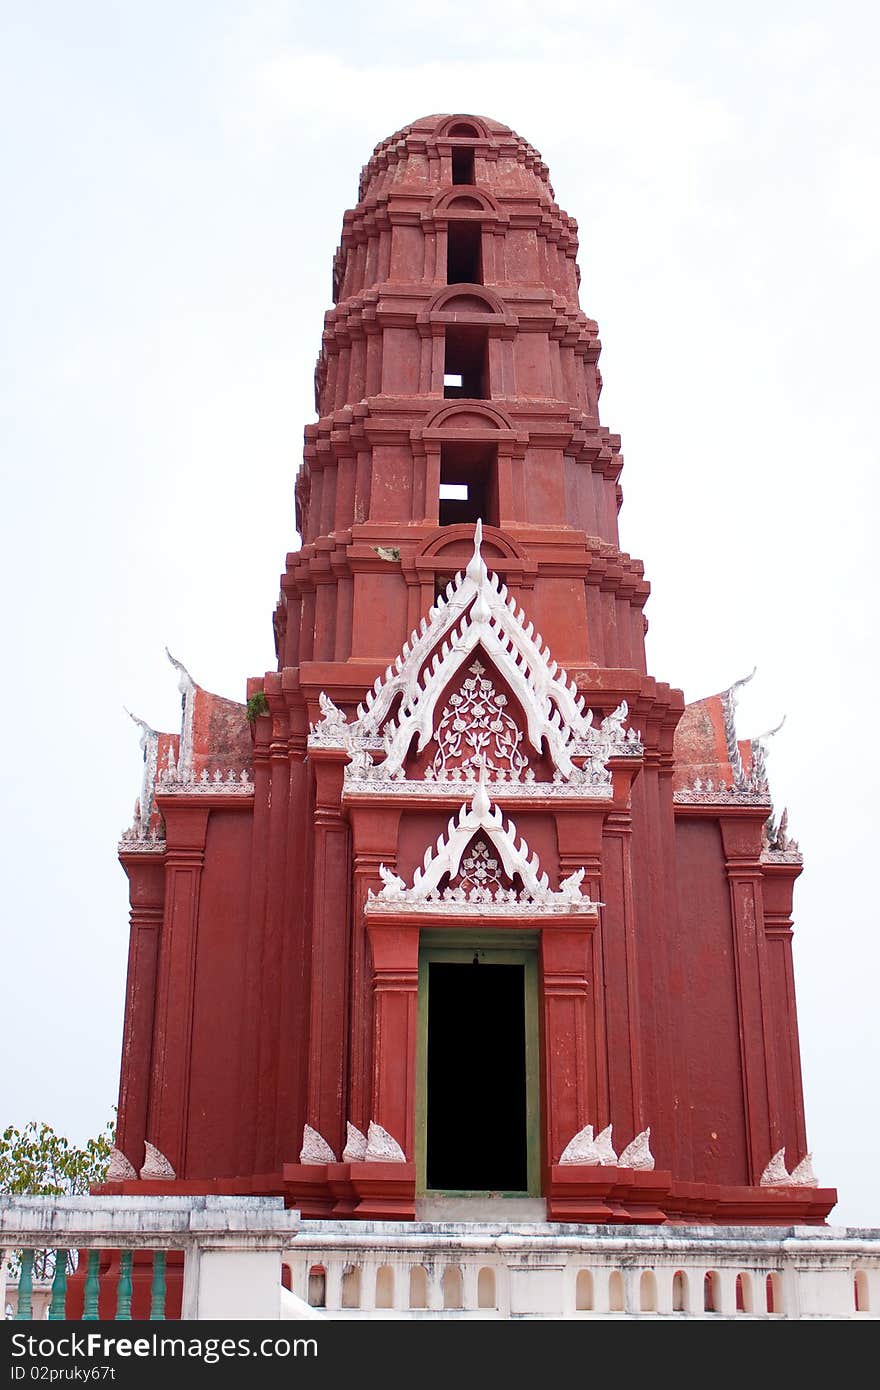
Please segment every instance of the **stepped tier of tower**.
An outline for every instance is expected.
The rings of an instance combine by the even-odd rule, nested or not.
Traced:
[[[455,522],[484,521],[488,551],[514,592],[528,592],[534,617],[567,664],[645,672],[643,607],[649,592],[641,563],[620,551],[616,516],[621,502],[619,439],[599,424],[598,327],[579,308],[576,225],[555,203],[545,167],[529,144],[495,121],[434,117],[416,123],[380,145],[362,176],[359,205],[345,215],[342,242],[334,263],[334,308],[328,311],[316,373],[317,423],[306,428],[304,463],[295,487],[302,547],[289,557],[276,621],[280,667],[389,659],[466,555],[469,536],[456,533]],[[449,486],[470,485],[466,502],[441,496]],[[635,696],[638,682],[617,682]]]

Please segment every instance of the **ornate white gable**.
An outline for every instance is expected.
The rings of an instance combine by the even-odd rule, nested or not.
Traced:
[[[377,896],[370,889],[366,911],[441,910],[476,915],[522,913],[523,909],[538,906],[544,911],[595,913],[600,905],[583,895],[581,885],[586,871],[581,867],[566,878],[554,892],[538,860],[514,825],[490,800],[484,779],[479,781],[473,796],[448,823],[447,830],[425,853],[423,865],[415,870],[411,887],[382,863],[379,870],[384,886]],[[461,875],[459,887],[448,886],[441,892],[439,885],[446,875],[451,883]],[[502,886],[501,871],[511,883],[518,877],[523,888]],[[469,856],[465,854],[478,831],[485,837],[475,842]],[[488,840],[498,855],[498,861],[488,855]]]
[[[405,779],[404,765],[414,740],[420,754],[433,738],[439,750],[425,772],[426,781],[477,781],[478,766],[485,766],[490,780],[521,786],[523,795],[538,787],[522,745],[523,739],[489,676],[484,691],[478,688],[486,677],[477,651],[488,658],[518,700],[527,723],[523,734],[536,754],[546,746],[554,766],[553,785],[594,796],[611,795],[610,756],[641,756],[642,748],[635,730],[624,730],[625,702],[596,728],[583,699],[496,574],[490,575],[481,553],[482,526],[476,522],[473,554],[465,571],[457,574],[382,678],[378,678],[351,724],[323,692],[321,698],[322,719],[311,730],[309,746],[346,747],[352,758],[345,778],[348,788],[384,790]],[[439,712],[437,703],[460,671],[461,685]],[[459,747],[470,739],[471,751],[463,758],[449,755],[458,738]],[[370,753],[381,750],[385,756],[375,763]]]

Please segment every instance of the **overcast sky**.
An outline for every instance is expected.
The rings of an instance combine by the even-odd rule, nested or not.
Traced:
[[[152,4],[5,0],[0,48],[3,216],[0,222],[0,456],[3,470],[4,736],[2,1002],[6,1053],[0,1076],[0,1124],[43,1118],[80,1141],[102,1126],[116,1100],[127,945],[127,885],[114,849],[140,787],[140,750],[124,704],[158,728],[177,728],[180,703],[165,644],[207,688],[244,700],[246,676],[274,667],[271,620],[284,554],[295,546],[293,490],[343,211],[356,201],[358,173],[378,140],[430,111],[475,112],[507,122],[544,154],[559,203],[580,223],[583,309],[601,325],[604,424],[624,438],[622,546],[643,560],[651,583],[649,669],[696,700],[759,667],[739,706],[741,734],[757,734],[788,716],[768,755],[772,790],[807,858],[795,892],[795,962],[809,1138],[819,1181],[839,1188],[838,1224],[880,1225],[877,1017],[876,602],[880,12],[873,3],[636,3],[445,3],[314,4],[152,0]]]

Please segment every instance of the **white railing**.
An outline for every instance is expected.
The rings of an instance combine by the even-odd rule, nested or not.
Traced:
[[[281,1250],[294,1236],[299,1223],[298,1212],[285,1210],[281,1198],[172,1196],[161,1198],[119,1197],[0,1197],[0,1308],[13,1301],[17,1317],[25,1301],[24,1317],[45,1316],[45,1290],[28,1288],[24,1299],[25,1281],[17,1281],[7,1298],[5,1275],[7,1257],[36,1250],[123,1251],[123,1269],[130,1270],[132,1252],[152,1252],[154,1268],[165,1269],[155,1257],[171,1250],[184,1252],[182,1315],[183,1319],[279,1319],[282,1315],[282,1297],[290,1316],[290,1302],[281,1287]],[[117,1286],[116,1317],[131,1317],[131,1287],[129,1274],[113,1279]],[[47,1315],[66,1318],[65,1261],[56,1261],[55,1310]],[[97,1273],[90,1315],[97,1316]],[[164,1317],[164,1307],[152,1316]]]
[[[117,1318],[131,1317],[131,1266],[137,1252],[153,1252],[154,1318],[163,1316],[165,1252],[184,1252],[182,1318],[206,1320],[328,1317],[332,1319],[703,1318],[877,1318],[880,1313],[880,1231],[819,1228],[588,1226],[501,1220],[427,1222],[303,1221],[278,1198],[207,1197],[0,1198],[0,1247],[7,1255],[44,1249],[87,1251],[90,1269],[102,1250],[123,1252],[111,1280]],[[0,1309],[24,1299],[24,1317],[44,1316],[48,1292],[49,1317],[66,1318],[64,1261],[59,1261],[52,1290],[31,1287],[29,1278],[6,1291],[0,1272]],[[87,1316],[97,1317],[97,1278],[86,1290]]]
[[[805,1318],[877,1318],[880,1307],[880,1233],[817,1228],[649,1227],[576,1227],[542,1223],[502,1226],[485,1223],[372,1223],[305,1221],[283,1258],[294,1293],[332,1318],[456,1318],[460,1319],[676,1317]]]

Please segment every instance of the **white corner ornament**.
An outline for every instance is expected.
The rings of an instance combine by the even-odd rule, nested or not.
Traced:
[[[343,1151],[342,1162],[359,1162],[364,1161],[367,1148],[367,1138],[359,1129],[350,1122],[347,1122],[347,1136],[346,1145]]]
[[[808,1153],[789,1174],[785,1164],[785,1149],[783,1148],[774,1154],[761,1176],[760,1186],[788,1186],[817,1187],[818,1185],[812,1166],[812,1155]]]
[[[362,1159],[367,1162],[377,1162],[406,1163],[406,1157],[403,1150],[397,1141],[378,1123],[371,1121],[368,1130],[367,1144]]]
[[[138,1176],[137,1171],[128,1159],[115,1145],[110,1151],[110,1155],[106,1177],[107,1182],[136,1180]]]
[[[486,656],[512,692],[525,714],[527,741],[539,756],[545,745],[555,769],[553,782],[542,787],[544,793],[611,796],[610,757],[640,757],[643,749],[635,729],[624,730],[625,701],[596,728],[575,683],[559,665],[496,574],[490,575],[481,553],[482,525],[476,522],[473,554],[464,573],[459,572],[408,640],[396,660],[376,682],[350,724],[323,691],[319,700],[323,718],[311,728],[309,745],[344,748],[352,759],[345,776],[349,789],[385,791],[406,778],[405,765],[415,739],[418,754],[434,739],[439,749],[424,775],[428,783],[477,780],[479,763],[488,767],[489,780],[502,782],[511,795],[535,795],[538,787],[522,746],[523,739],[478,655]],[[460,671],[461,687],[442,710],[437,709],[442,696]],[[381,754],[374,764],[369,750]]]
[[[145,1161],[140,1171],[140,1178],[148,1180],[162,1180],[169,1181],[176,1179],[176,1174],[170,1162],[161,1151],[148,1141],[145,1141]]]
[[[336,1163],[336,1157],[332,1149],[319,1132],[309,1125],[304,1124],[303,1141],[299,1158],[300,1164],[307,1165]]]
[[[652,1171],[655,1165],[655,1161],[649,1147],[650,1135],[650,1126],[648,1128],[636,1136],[633,1140],[621,1153],[618,1160],[618,1166],[639,1171]]]
[[[618,1166],[618,1157],[612,1145],[612,1131],[613,1127],[610,1123],[606,1128],[602,1130],[596,1138],[596,1148],[599,1154],[599,1162],[604,1165],[613,1166]]]
[[[599,1166],[602,1161],[599,1151],[595,1143],[593,1126],[589,1123],[577,1133],[564,1149],[559,1160],[560,1165]]]
[[[490,801],[485,781],[480,780],[469,803],[462,806],[434,847],[428,845],[422,866],[416,868],[411,888],[383,863],[378,870],[384,886],[378,895],[369,890],[366,911],[442,910],[465,915],[512,915],[525,908],[538,908],[542,911],[596,913],[600,905],[581,892],[585,871],[582,867],[563,880],[555,891],[550,888],[547,875],[524,839],[518,837],[516,825]],[[478,840],[466,859],[465,852],[478,831],[491,842],[501,863],[489,858],[485,840]],[[523,886],[504,888],[498,876],[502,870],[512,886],[517,878]],[[447,875],[449,883],[441,892],[440,884]],[[461,876],[458,886],[451,886]]]

